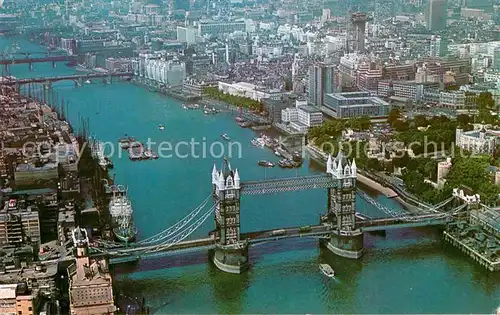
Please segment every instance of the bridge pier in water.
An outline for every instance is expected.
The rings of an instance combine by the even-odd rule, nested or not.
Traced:
[[[356,183],[357,169],[355,159],[351,162],[340,152],[334,160],[330,155],[327,162],[327,174],[331,175],[336,184],[334,187],[328,188],[327,213],[322,223],[331,223],[334,228],[331,233],[329,239],[321,241],[325,246],[336,255],[347,258],[358,259],[364,254],[363,233],[356,225]]]
[[[323,245],[333,253],[339,256],[346,258],[357,259],[363,256],[364,250],[364,233],[360,230],[356,230],[349,233],[341,231],[339,234],[337,231],[332,232],[328,240],[322,240]]]
[[[212,173],[212,192],[215,209],[215,227],[214,234],[216,242],[215,247],[211,256],[213,262],[217,268],[225,272],[236,274],[242,273],[249,267],[248,254],[249,241],[240,239],[240,178],[237,170],[232,170],[228,160],[224,159],[222,168],[219,172],[214,165]]]

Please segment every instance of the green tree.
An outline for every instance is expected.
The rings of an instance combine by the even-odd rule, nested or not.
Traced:
[[[478,109],[486,109],[490,110],[494,109],[495,105],[495,100],[494,102],[493,96],[491,92],[483,92],[481,93],[480,93],[476,100],[476,102]]]
[[[415,127],[426,127],[429,123],[426,117],[427,116],[422,115],[418,115],[414,117],[414,121]]]
[[[470,124],[473,123],[473,118],[469,115],[463,114],[459,114],[456,119],[459,126],[459,127],[463,129]]]
[[[402,167],[400,168],[407,167],[407,166],[410,160],[410,158],[407,152],[405,151],[399,156],[394,158],[393,161],[393,165],[396,167]]]
[[[401,113],[399,109],[397,108],[393,108],[389,113],[388,118],[388,122],[391,123],[392,126],[393,122],[401,118]]]
[[[447,185],[451,188],[461,187],[463,185],[468,187],[473,190],[474,193],[478,193],[483,201],[489,204],[495,204],[498,198],[500,192],[500,188],[492,183],[491,176],[489,173],[488,168],[491,156],[485,155],[484,156],[462,157],[457,158],[450,172],[447,177]]]
[[[423,170],[424,175],[431,179],[436,179],[437,175],[437,162],[434,160],[430,160],[425,163]]]
[[[476,98],[476,102],[478,110],[478,118],[479,122],[483,123],[491,124],[496,123],[498,119],[497,116],[491,114],[491,111],[496,109],[495,106],[495,102],[491,93],[489,92],[483,92]]]
[[[393,121],[392,126],[396,131],[400,132],[404,131],[408,131],[410,128],[409,122],[408,121],[404,121],[400,119],[395,119],[397,120]]]

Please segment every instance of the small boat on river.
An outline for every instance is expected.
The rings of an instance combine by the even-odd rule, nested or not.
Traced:
[[[330,265],[326,264],[321,264],[320,263],[319,268],[323,274],[330,278],[333,278],[335,275],[334,271],[331,267]]]
[[[205,106],[204,109],[204,114],[207,115],[213,115],[218,113],[217,109],[214,107],[209,107]]]
[[[269,161],[265,160],[262,160],[258,162],[258,165],[264,167],[274,167],[275,165],[275,164]]]

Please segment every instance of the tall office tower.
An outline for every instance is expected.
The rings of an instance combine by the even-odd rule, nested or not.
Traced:
[[[229,66],[230,64],[229,48],[229,46],[227,42],[226,40],[225,49],[225,61]]]
[[[373,20],[365,14],[360,12],[356,12],[358,13],[354,13],[351,17],[351,21],[353,26],[355,30],[356,46],[356,50],[361,53],[365,53],[365,38],[366,22]]]
[[[447,4],[446,0],[429,0],[429,4],[426,11],[427,29],[431,31],[443,30],[446,26],[447,10]]]
[[[438,36],[434,36],[434,34],[431,38],[430,43],[429,56],[432,57],[440,57],[441,47],[441,38]]]
[[[500,46],[499,46],[495,48],[493,52],[493,68],[500,71]]]
[[[330,19],[331,15],[331,10],[327,8],[322,10],[322,16],[321,21],[324,22],[325,22]]]
[[[308,103],[317,106],[322,106],[324,103],[324,97],[325,93],[332,93],[334,88],[334,66],[321,63],[320,63],[310,66],[309,71],[308,99]]]

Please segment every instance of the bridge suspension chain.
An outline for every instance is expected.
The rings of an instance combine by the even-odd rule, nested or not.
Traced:
[[[165,250],[166,249],[182,241],[188,237],[193,233],[202,225],[203,225],[213,212],[215,208],[215,206],[214,206],[188,228],[175,236],[175,238],[168,243],[163,245],[158,246],[154,249],[146,252],[148,253],[152,253]]]
[[[357,194],[362,198],[372,205],[376,208],[389,215],[389,216],[397,218],[406,215],[406,213],[402,211],[399,211],[393,210],[384,205],[379,203],[362,191],[358,190],[357,189]]]
[[[430,208],[429,209],[430,211],[437,212],[437,210],[447,204],[456,197],[453,196],[439,203],[434,205]]]
[[[111,250],[97,249],[99,250],[115,256],[123,256],[128,255],[139,252],[146,253],[150,253],[164,250],[180,242],[189,236],[195,231],[208,219],[215,209],[215,204],[209,210],[205,212],[202,216],[185,229],[167,239],[163,243],[145,246],[128,248]]]
[[[365,200],[374,206],[378,209],[389,215],[393,217],[402,217],[400,216],[405,215],[407,214],[403,211],[396,211],[391,209],[386,206],[379,203],[362,191],[361,190],[357,190],[358,195],[359,195]],[[437,204],[432,206],[433,207],[425,206],[424,208],[430,212],[439,213],[441,213],[437,210],[450,202],[450,201],[454,199],[455,198],[453,196],[449,198]]]
[[[438,204],[433,208],[435,209],[434,213],[429,213],[422,215],[413,215],[403,212],[398,212],[391,209],[379,203],[362,191],[358,191],[358,193],[361,197],[374,206],[385,213],[391,215],[392,217],[402,221],[411,222],[415,222],[427,220],[443,219],[455,215],[467,206],[467,204],[463,204],[447,212],[438,212],[436,209],[441,207],[446,204],[453,199],[453,197],[446,200]]]
[[[131,247],[137,247],[143,245],[153,244],[159,242],[172,235],[180,230],[192,221],[201,211],[206,206],[212,195],[210,194],[207,198],[190,213],[180,220],[173,225],[162,231],[152,236],[138,242],[128,245]],[[99,240],[95,241],[100,247],[109,248],[120,248],[124,247],[123,243],[119,243],[110,241]]]
[[[182,219],[170,227],[163,231],[151,237],[145,239],[136,243],[139,245],[155,243],[162,240],[171,235],[175,233],[181,229],[193,220],[200,212],[206,205],[212,196],[211,193],[201,204],[190,213]]]
[[[400,220],[404,221],[413,222],[422,221],[428,219],[443,219],[447,217],[452,217],[452,216],[457,214],[463,209],[468,206],[466,205],[468,204],[463,204],[459,206],[448,212],[437,212],[433,214],[424,215],[416,216],[408,216],[400,218]]]

